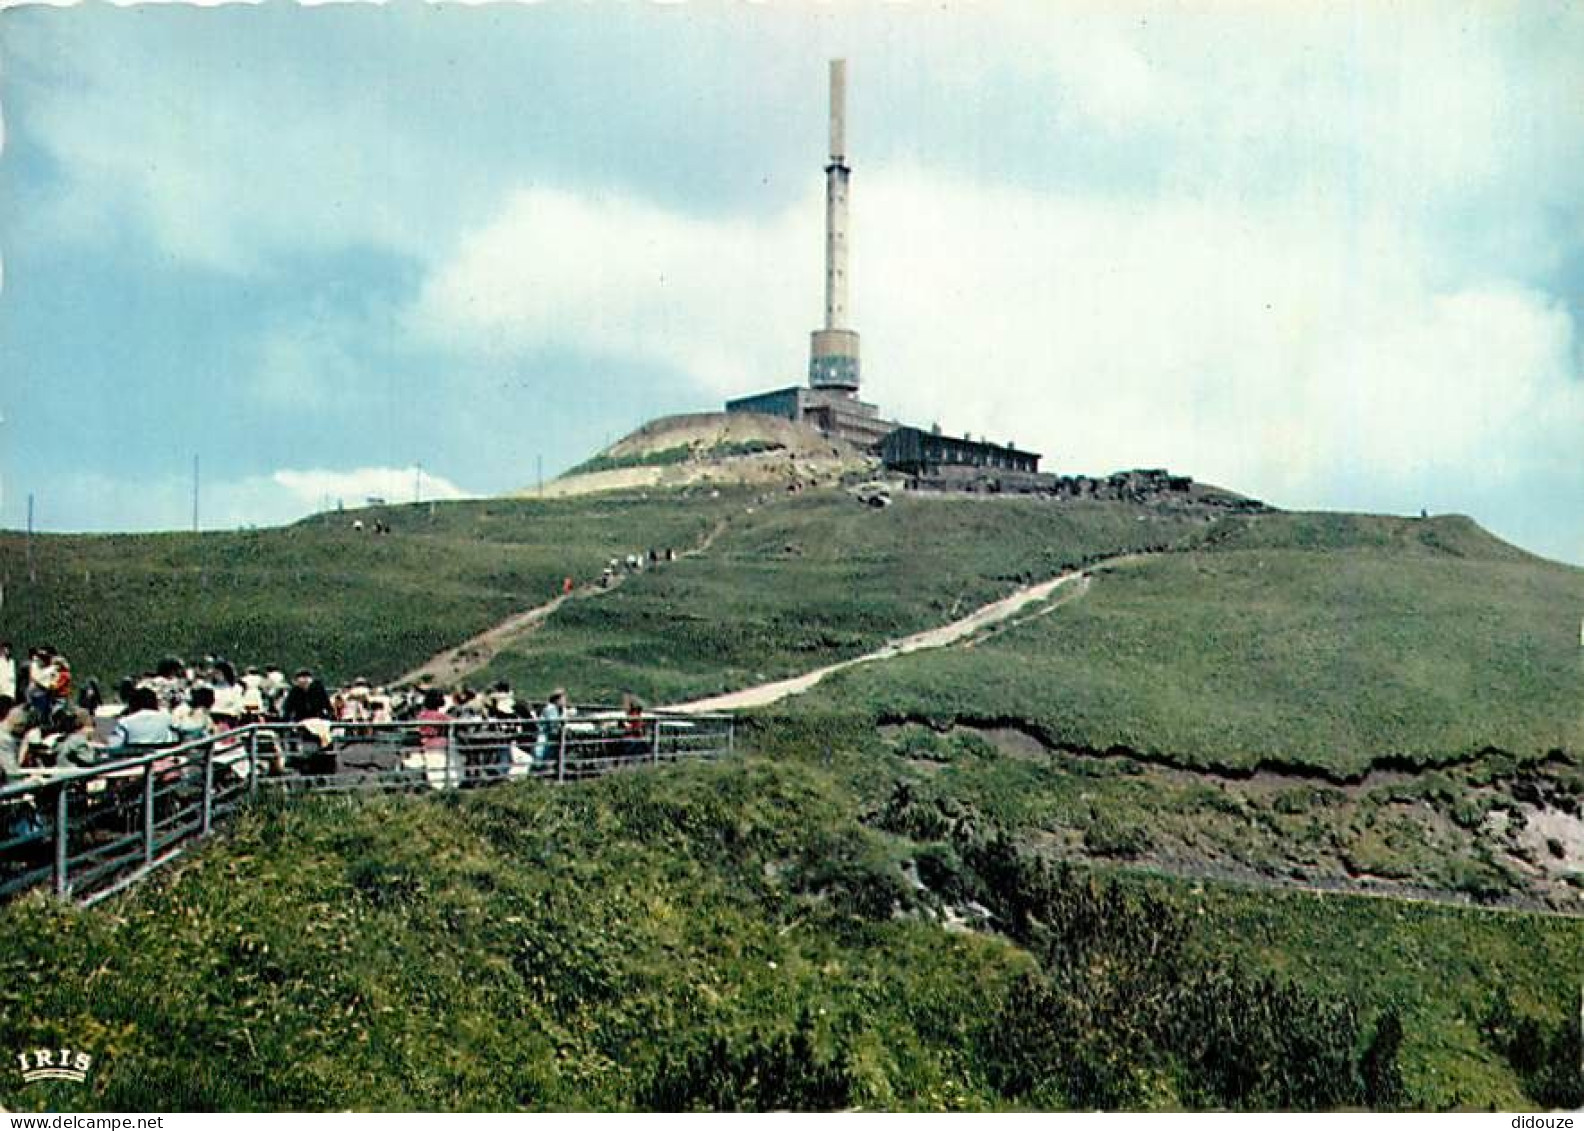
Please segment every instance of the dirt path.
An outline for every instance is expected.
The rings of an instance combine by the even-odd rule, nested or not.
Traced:
[[[592,582],[578,587],[569,594],[562,594],[543,604],[520,612],[462,643],[438,654],[393,681],[393,686],[405,686],[429,682],[445,686],[456,684],[485,666],[508,645],[533,632],[569,600],[597,597],[619,588],[631,574],[617,574],[608,588]],[[678,554],[678,559],[703,555],[725,530],[729,520],[722,518],[697,545]]]
[[[771,682],[712,697],[676,705],[668,709],[686,712],[703,712],[744,709],[765,706],[807,691],[831,674],[863,664],[890,659],[921,650],[946,647],[974,636],[987,628],[1009,621],[1031,605],[1048,600],[1061,589],[1071,587],[1058,601],[1025,619],[1031,619],[1087,592],[1092,571],[1103,566],[1118,564],[1134,556],[1108,560],[1087,568],[1068,572],[1043,582],[1020,589],[957,620],[889,643],[870,653],[823,667],[798,676]]]

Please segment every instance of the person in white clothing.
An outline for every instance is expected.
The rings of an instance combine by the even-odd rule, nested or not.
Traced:
[[[17,697],[17,670],[11,642],[0,642],[0,697],[15,702]]]

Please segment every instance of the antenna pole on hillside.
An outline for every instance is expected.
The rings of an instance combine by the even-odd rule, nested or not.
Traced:
[[[422,468],[421,461],[415,465],[414,496],[414,504],[421,502],[421,488]]]
[[[27,502],[27,523],[26,556],[29,579],[30,583],[36,582],[33,546],[34,520],[34,495],[30,491]]]
[[[543,465],[542,454],[536,456],[536,467],[537,489],[538,495],[542,496],[543,492]]]
[[[194,454],[193,461],[192,512],[192,527],[195,534],[199,531],[200,466],[198,454]]]

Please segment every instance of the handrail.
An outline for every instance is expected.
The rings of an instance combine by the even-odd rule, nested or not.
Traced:
[[[18,780],[0,785],[0,802],[34,792],[41,788],[91,779],[112,772],[130,770],[217,744],[226,744],[260,732],[274,734],[302,729],[304,721],[269,720],[250,724],[183,742],[155,747],[137,746],[142,753],[63,771],[62,767],[29,767],[19,773]],[[332,731],[349,729],[398,731],[419,729],[506,728],[515,726],[524,731],[544,725],[561,726],[571,723],[624,721],[632,717],[616,708],[591,709],[553,721],[530,718],[486,718],[427,720],[357,721],[324,719]],[[727,721],[734,717],[727,712],[693,714],[663,708],[647,710],[637,718],[645,722],[682,721]]]
[[[216,823],[260,791],[438,790],[492,786],[527,776],[555,782],[674,761],[727,756],[735,752],[734,715],[651,710],[636,714],[615,710],[588,710],[556,720],[525,718],[412,719],[378,723],[327,720],[332,738],[327,745],[299,722],[265,721],[86,767],[39,768],[0,789],[0,900],[41,885],[87,905],[127,887],[185,851],[188,843],[211,835]],[[274,749],[260,749],[265,734]]]

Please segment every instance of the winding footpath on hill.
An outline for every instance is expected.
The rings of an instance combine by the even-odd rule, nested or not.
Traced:
[[[444,650],[392,682],[396,686],[418,685],[429,681],[446,687],[455,684],[484,667],[507,646],[534,631],[568,601],[596,596],[615,591],[631,574],[617,574],[608,587],[591,582],[559,595],[549,601],[518,613],[454,647]],[[679,559],[705,554],[727,527],[729,520],[722,517],[696,545],[679,553]]]
[[[1005,624],[1031,605],[1049,600],[1060,590],[1069,590],[1032,616],[1041,615],[1088,592],[1092,567],[1071,571],[1035,585],[1024,587],[955,621],[905,637],[863,655],[822,667],[798,676],[770,682],[703,699],[673,705],[667,709],[691,713],[739,710],[766,706],[808,691],[831,674],[864,664],[887,660],[921,650],[947,647],[963,641],[993,626]],[[1106,560],[1096,565],[1118,564],[1127,557]]]

